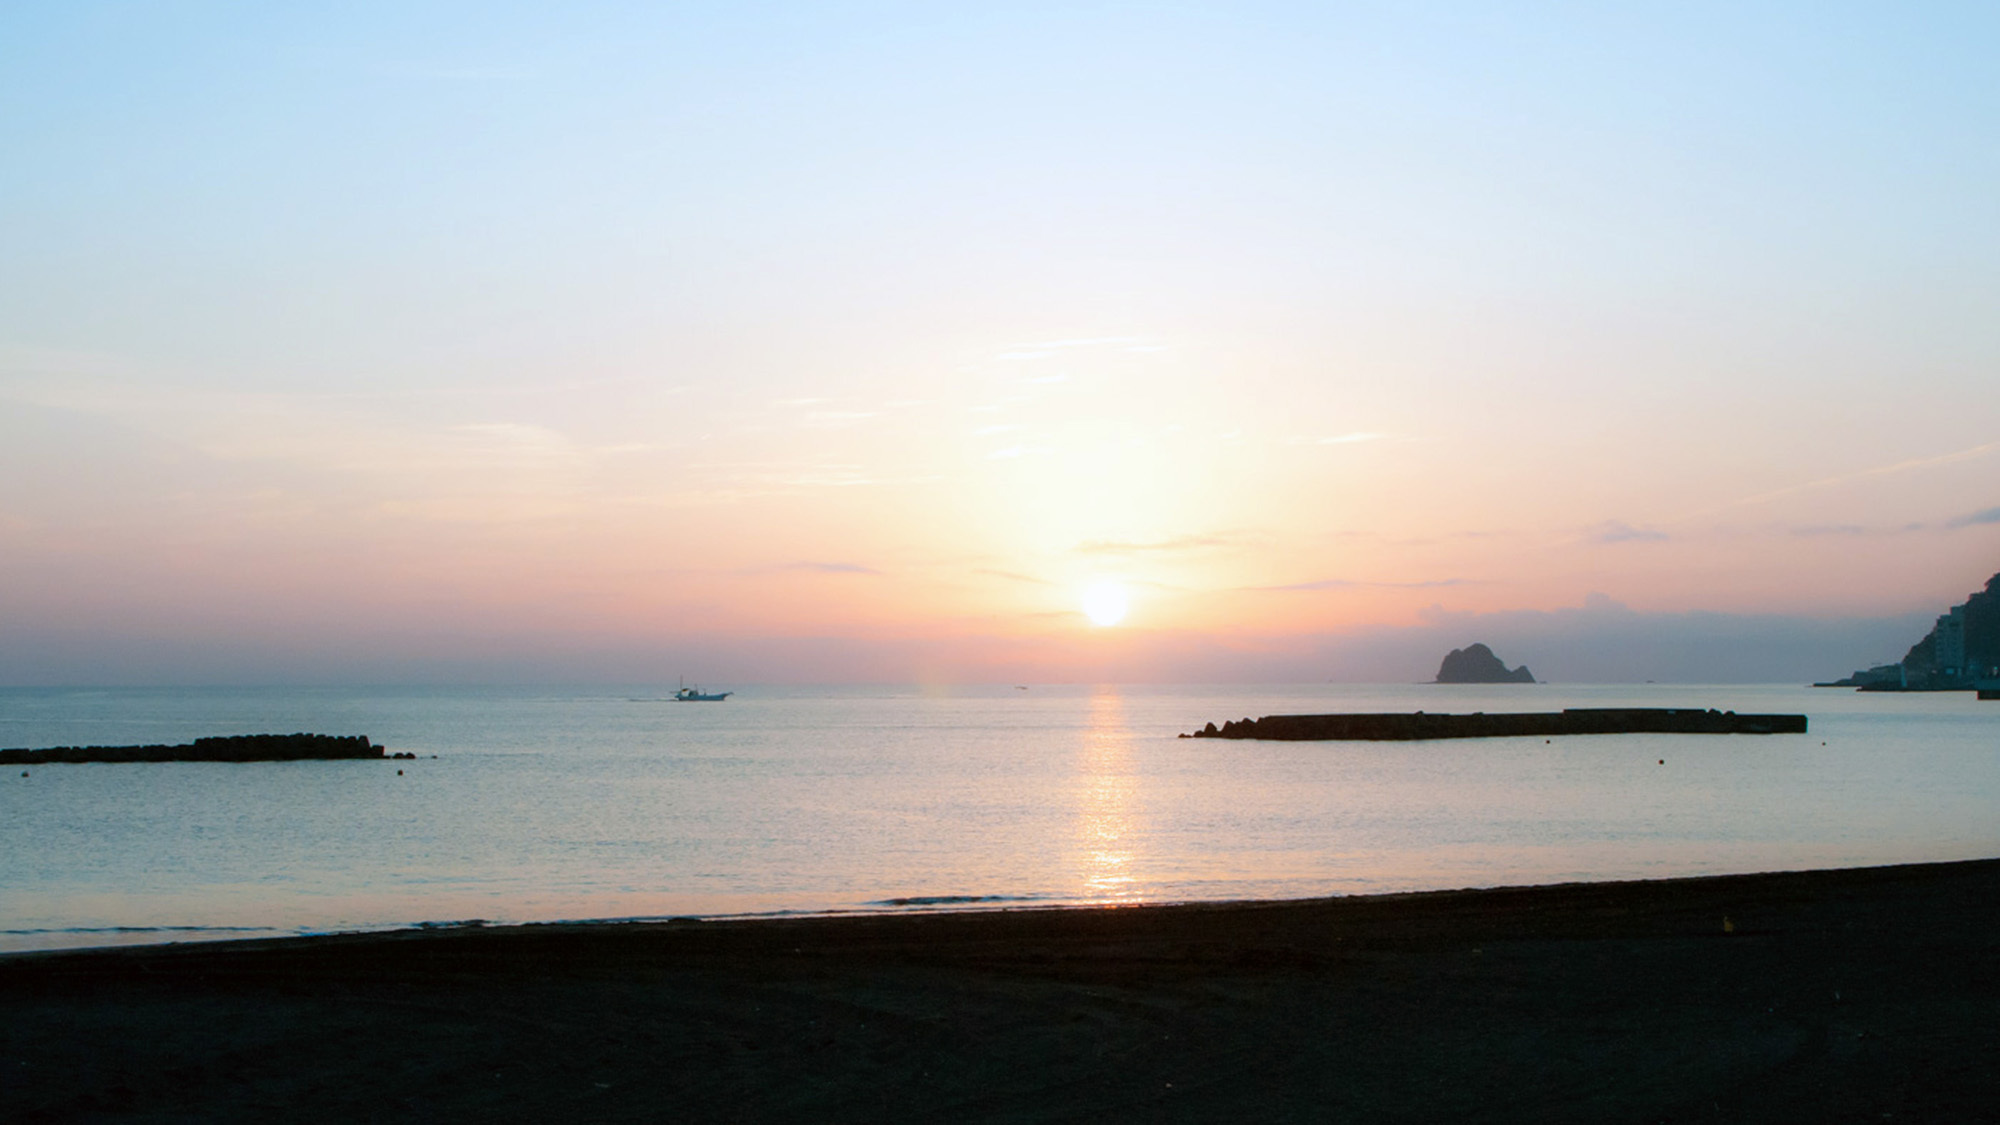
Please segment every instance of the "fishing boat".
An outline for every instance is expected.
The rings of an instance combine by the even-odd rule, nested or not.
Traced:
[[[678,701],[692,701],[717,702],[725,700],[733,692],[707,693],[702,692],[698,686],[693,688],[687,686],[683,678],[674,699]]]

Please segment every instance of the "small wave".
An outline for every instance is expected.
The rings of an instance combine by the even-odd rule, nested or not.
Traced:
[[[964,905],[982,903],[1047,901],[1048,896],[1044,895],[945,895],[900,897],[874,901],[864,904],[870,906],[890,906],[895,907]]]

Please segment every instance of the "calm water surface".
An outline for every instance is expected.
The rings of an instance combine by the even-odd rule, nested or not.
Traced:
[[[1261,687],[1009,687],[925,690],[748,688],[721,705],[663,702],[664,690],[0,690],[0,746],[177,742],[203,735],[303,730],[368,735],[418,762],[52,765],[0,773],[0,949],[371,928],[472,919],[508,921],[1279,897],[1802,868],[2000,856],[2000,707],[1964,693],[1896,696],[1784,687],[1307,686]],[[1696,706],[1810,714],[1805,736],[1613,736],[1388,744],[1177,740],[1206,721],[1293,712],[1544,710],[1567,706]]]

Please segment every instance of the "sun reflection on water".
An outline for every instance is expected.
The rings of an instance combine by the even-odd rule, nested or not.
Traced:
[[[1132,841],[1137,827],[1134,812],[1136,786],[1130,733],[1122,698],[1110,688],[1093,695],[1079,763],[1079,814],[1075,839],[1079,871],[1085,895],[1093,900],[1132,901],[1142,897],[1133,869]]]

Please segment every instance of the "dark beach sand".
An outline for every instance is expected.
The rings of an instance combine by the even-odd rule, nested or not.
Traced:
[[[0,957],[0,1116],[20,1120],[686,1119],[717,1120],[1965,1121],[2000,1118],[2000,861],[1842,871],[1251,904],[649,925],[575,925],[418,932]]]

